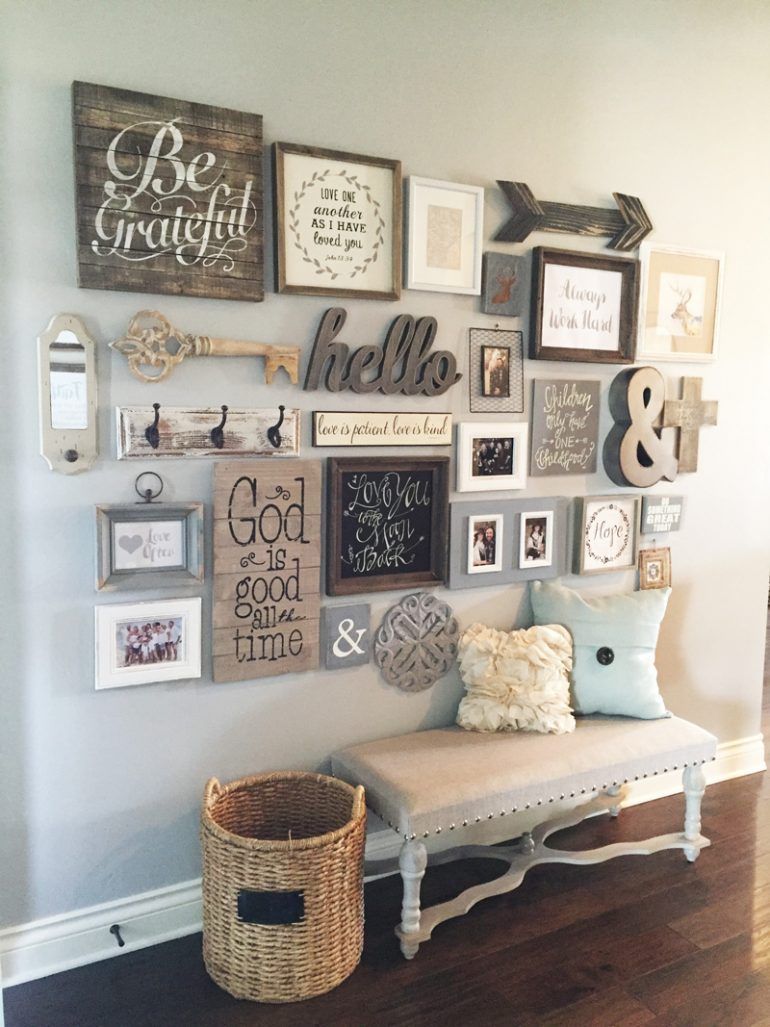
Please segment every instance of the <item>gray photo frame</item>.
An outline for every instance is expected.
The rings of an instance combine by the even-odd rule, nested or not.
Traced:
[[[201,503],[179,504],[142,503],[130,505],[96,505],[96,591],[103,591],[171,587],[199,584],[204,577],[203,537],[203,507]]]
[[[470,411],[474,413],[522,413],[524,408],[523,333],[517,330],[470,328],[469,333],[469,399]],[[507,395],[484,395],[482,366],[485,350],[489,350],[503,349],[508,351],[508,376]]]
[[[450,503],[450,544],[448,588],[453,589],[484,587],[495,587],[521,581],[544,580],[569,574],[569,500],[565,497],[537,497],[517,500],[463,500]],[[468,572],[468,518],[486,519],[495,515],[503,516],[501,571],[480,574]],[[521,514],[530,512],[550,512],[552,520],[552,562],[547,566],[540,564],[524,567],[519,566]]]

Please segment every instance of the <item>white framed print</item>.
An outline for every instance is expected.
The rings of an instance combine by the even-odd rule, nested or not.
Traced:
[[[410,289],[480,295],[481,285],[484,188],[480,187],[410,176],[408,195],[408,223],[406,287]]]
[[[468,551],[467,574],[499,572],[502,568],[503,532],[503,514],[482,515],[477,516],[469,515],[468,520],[467,553]]]
[[[96,690],[174,680],[199,678],[201,674],[201,598],[195,597],[97,606],[95,610]]]
[[[589,497],[578,497],[577,504],[579,519],[576,534],[575,573],[583,574],[635,569],[637,564],[638,532],[641,503],[641,497],[630,494]]]
[[[519,566],[522,569],[534,567],[550,567],[553,562],[553,509],[544,511],[524,511],[520,513],[519,537],[520,541]]]
[[[526,462],[528,427],[527,422],[463,422],[458,427],[457,491],[491,491],[526,488]]]
[[[640,246],[641,280],[640,310],[638,324],[637,358],[693,362],[707,362],[716,360],[724,258],[723,252],[694,250],[656,243],[645,243]]]

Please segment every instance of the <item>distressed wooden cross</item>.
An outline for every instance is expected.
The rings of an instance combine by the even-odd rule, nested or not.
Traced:
[[[681,399],[665,401],[663,412],[663,427],[679,427],[678,462],[678,472],[693,472],[697,470],[698,460],[699,432],[701,427],[717,425],[718,401],[705,401],[701,399],[703,379],[694,377],[683,377]]]

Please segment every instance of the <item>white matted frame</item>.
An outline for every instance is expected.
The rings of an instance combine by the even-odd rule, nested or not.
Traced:
[[[95,608],[95,645],[96,665],[95,688],[99,690],[174,680],[199,678],[201,674],[201,598],[194,597],[123,604],[100,605]]]
[[[202,581],[204,576],[203,535],[203,507],[202,503],[180,504],[141,503],[130,505],[96,505],[96,590],[135,589],[194,585]]]
[[[481,295],[481,281],[484,193],[482,187],[411,176],[409,180],[406,287],[410,289]]]
[[[690,362],[710,362],[716,360],[724,263],[724,252],[693,250],[681,247],[647,242],[640,246],[641,288],[638,324],[637,358]]]
[[[579,497],[576,502],[578,514],[574,570],[578,574],[585,574],[635,569],[637,561],[638,536],[641,502],[641,496],[631,494]]]
[[[504,514],[469,514],[468,519],[467,550],[467,574],[473,574],[498,572],[502,570],[503,534]],[[479,534],[484,536],[479,540],[475,537]],[[493,533],[489,538],[489,531]]]
[[[524,569],[539,567],[550,567],[553,562],[554,536],[554,510],[540,510],[538,511],[522,511],[519,515],[519,568]]]
[[[457,478],[457,491],[493,491],[526,488],[526,478],[528,435],[528,424],[524,422],[462,422],[458,425]]]

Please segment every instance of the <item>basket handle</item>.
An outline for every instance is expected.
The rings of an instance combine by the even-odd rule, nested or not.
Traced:
[[[363,814],[365,810],[365,791],[363,786],[359,785],[355,788],[352,811],[352,819],[359,819]]]
[[[208,781],[205,787],[204,794],[204,808],[208,809],[217,799],[221,793],[222,789],[217,777],[211,777]]]

